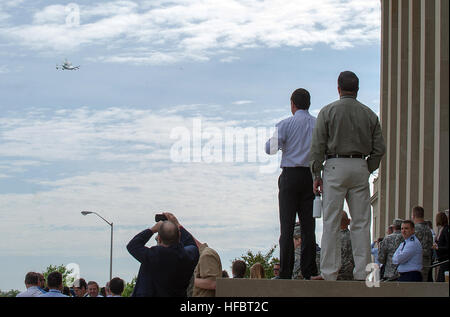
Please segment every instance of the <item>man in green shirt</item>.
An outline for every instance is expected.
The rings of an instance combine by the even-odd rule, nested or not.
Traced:
[[[313,133],[310,154],[310,165],[314,179],[313,191],[323,195],[323,233],[321,243],[321,275],[313,279],[336,280],[341,264],[341,245],[339,232],[344,199],[346,199],[352,220],[350,228],[352,249],[355,265],[353,273],[355,280],[365,280],[366,274],[365,269],[367,264],[371,262],[370,243],[370,229],[371,219],[370,204],[369,175],[378,168],[381,159],[385,152],[385,146],[378,117],[370,108],[362,104],[356,99],[359,88],[359,79],[353,72],[345,71],[338,76],[338,90],[340,99],[322,108],[317,118]]]

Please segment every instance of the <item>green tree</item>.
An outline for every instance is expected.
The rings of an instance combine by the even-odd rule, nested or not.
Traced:
[[[122,294],[123,297],[130,297],[134,289],[136,282],[137,277],[135,276],[130,283],[126,283],[124,290]]]
[[[275,252],[276,246],[276,245],[270,248],[268,252],[264,254],[260,251],[255,253],[249,249],[246,254],[242,255],[241,258],[237,258],[234,260],[241,260],[245,262],[247,266],[245,276],[247,279],[250,275],[250,268],[254,263],[259,263],[263,266],[265,273],[265,277],[269,279],[274,277],[273,271],[273,267],[275,263],[279,262],[278,258],[273,257],[273,253]]]
[[[8,291],[0,291],[0,297],[16,297],[19,292],[20,294],[20,291],[18,290],[12,290]]]
[[[75,278],[69,275],[73,272],[73,269],[68,270],[65,265],[54,266],[56,265],[49,265],[43,273],[42,271],[42,273],[47,281],[47,279],[48,275],[52,272],[57,271],[61,273],[63,277],[63,286],[68,286],[68,287],[72,286],[74,281],[75,281]]]

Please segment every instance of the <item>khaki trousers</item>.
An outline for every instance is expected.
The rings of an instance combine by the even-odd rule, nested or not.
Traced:
[[[350,232],[353,255],[355,266],[353,271],[354,279],[359,280],[365,280],[368,273],[365,271],[367,264],[371,262],[370,243],[371,211],[370,205],[369,174],[367,163],[364,159],[352,158],[334,158],[326,161],[323,173],[323,232],[321,242],[321,255],[320,268],[322,277],[326,280],[336,280],[341,264],[341,247],[340,234],[341,212],[343,208],[345,198],[349,208],[351,221],[350,226]]]

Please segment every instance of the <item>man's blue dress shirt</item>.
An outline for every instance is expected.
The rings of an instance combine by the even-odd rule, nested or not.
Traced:
[[[314,129],[316,118],[309,114],[308,110],[297,110],[294,115],[279,122],[276,126],[276,131],[273,136],[266,142],[265,149],[266,153],[271,155],[276,154],[278,150],[282,150],[282,154],[281,167],[294,167],[298,166],[309,167],[309,156],[313,131]]]
[[[395,252],[392,259],[393,264],[398,265],[398,272],[402,273],[416,271],[422,272],[422,246],[420,242],[414,234],[413,234],[402,243],[400,245]]]
[[[58,290],[54,289],[50,289],[49,292],[46,293],[39,296],[40,297],[69,297],[66,295],[62,294],[62,292]]]

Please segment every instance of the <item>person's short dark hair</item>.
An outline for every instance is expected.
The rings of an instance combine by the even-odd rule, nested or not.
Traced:
[[[72,295],[70,291],[69,287],[65,286],[64,285],[62,293],[67,296],[71,297]]]
[[[60,287],[63,283],[63,278],[61,273],[56,271],[52,272],[47,276],[47,284],[49,288],[56,288]]]
[[[38,285],[39,279],[39,275],[35,272],[28,272],[25,277],[25,284],[30,285]]]
[[[170,221],[164,221],[160,227],[158,231],[158,234],[163,244],[170,246],[173,245],[177,244],[179,241],[180,235],[178,227],[176,224]]]
[[[229,275],[227,271],[225,270],[223,270],[222,273],[222,278],[229,278]]]
[[[125,286],[124,281],[118,277],[116,277],[110,280],[109,287],[110,291],[115,295],[120,295],[123,293]]]
[[[355,73],[354,73],[350,71],[345,71],[341,72],[338,78],[338,86],[341,90],[351,92],[357,93],[359,89],[359,80]]]
[[[448,225],[448,218],[445,212],[438,212],[436,215],[436,225],[439,226],[443,226]]]
[[[44,285],[46,281],[44,275],[41,273],[38,272],[36,273],[38,277],[38,281],[40,282],[44,282]]]
[[[299,109],[304,110],[308,110],[310,106],[310,96],[309,92],[306,89],[300,88],[294,91],[291,96],[291,100],[298,110]]]
[[[97,288],[100,292],[100,288],[97,282],[93,281],[89,281],[87,284],[88,286],[91,285],[96,285]]]
[[[411,228],[415,228],[414,222],[411,220],[406,220],[402,221],[402,224],[409,224]]]
[[[244,261],[240,260],[235,260],[232,265],[232,273],[234,278],[244,278],[246,270],[246,265]]]
[[[424,218],[424,211],[423,207],[419,206],[415,206],[415,208],[414,206],[412,212],[415,218]]]
[[[75,280],[73,284],[73,288],[74,287],[84,288],[87,289],[87,284],[84,278],[80,278],[80,279]]]

